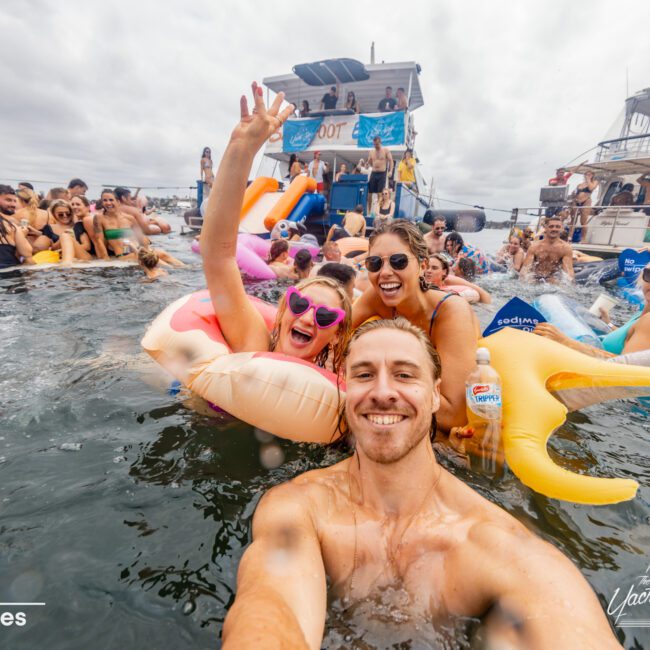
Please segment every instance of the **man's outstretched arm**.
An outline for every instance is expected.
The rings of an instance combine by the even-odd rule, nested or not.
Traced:
[[[223,630],[223,650],[270,649],[274,648],[319,649],[322,639],[326,613],[326,578],[320,546],[303,491],[289,483],[274,488],[265,495],[258,506],[253,522],[253,541],[242,557],[238,573],[236,599],[226,618]]]

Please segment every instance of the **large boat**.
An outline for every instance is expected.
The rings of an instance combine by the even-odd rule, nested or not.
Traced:
[[[302,223],[321,240],[331,225],[340,224],[346,212],[362,204],[368,227],[372,227],[375,210],[368,202],[368,172],[360,162],[365,163],[373,147],[373,137],[379,136],[393,158],[395,171],[408,149],[412,152],[416,162],[414,112],[425,105],[419,80],[421,69],[417,62],[377,63],[364,64],[349,57],[294,65],[292,73],[264,78],[268,102],[272,101],[272,93],[284,92],[286,100],[297,107],[296,113],[267,142],[254,182],[249,186],[249,200],[245,199],[246,213],[242,215],[240,230],[268,237],[269,216]],[[422,221],[426,214],[433,215],[431,193],[417,163],[414,184],[399,183],[394,172],[388,180],[395,205],[393,217]],[[319,152],[321,162],[327,165],[324,187],[317,190],[300,176],[289,184],[289,162],[293,154],[305,165],[313,160],[315,152]],[[406,109],[380,111],[380,103],[386,96],[388,86],[394,98],[398,91],[406,98]],[[463,228],[480,229],[486,219],[481,210],[463,212]],[[334,108],[323,108],[322,101],[331,88],[336,88],[337,100]],[[354,93],[357,109],[346,108],[348,93]],[[306,101],[310,112],[300,118],[298,112]],[[196,214],[188,216],[196,227],[200,227],[201,219]],[[455,225],[453,216],[447,219],[451,228]],[[347,173],[338,174],[344,163]]]
[[[565,208],[574,211],[574,223],[576,235],[573,246],[583,252],[606,257],[618,256],[625,248],[643,248],[650,245],[650,89],[646,88],[628,98],[622,111],[608,132],[605,139],[597,143],[592,161],[566,167],[567,171],[577,175],[593,172],[598,185],[592,196],[592,208],[585,237],[580,242],[580,216],[574,206],[569,185],[544,186],[540,193],[540,208],[532,209],[516,208],[513,212],[513,222],[524,214],[536,213],[542,216]]]

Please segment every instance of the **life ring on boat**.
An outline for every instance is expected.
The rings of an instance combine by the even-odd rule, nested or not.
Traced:
[[[340,401],[345,386],[338,387],[335,374],[308,362],[278,353],[266,352],[252,352],[232,353],[221,332],[208,291],[204,290],[184,296],[167,307],[151,324],[142,341],[143,348],[162,366],[187,388],[232,415],[256,427],[286,439],[307,442],[328,442],[336,438]],[[275,321],[276,307],[250,296],[251,302],[262,316],[268,328],[272,328]]]
[[[490,350],[492,364],[501,375],[503,419],[502,437],[507,464],[517,477],[530,488],[549,497],[580,503],[598,505],[615,503],[633,498],[639,485],[634,480],[597,478],[579,474],[561,468],[552,461],[547,450],[547,441],[554,431],[565,421],[566,413],[606,400],[650,395],[650,368],[610,363],[575,351],[549,339],[511,328],[506,328],[481,340],[479,344]]]

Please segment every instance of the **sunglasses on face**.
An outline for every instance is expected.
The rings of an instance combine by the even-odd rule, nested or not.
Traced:
[[[398,253],[388,256],[381,257],[379,256],[368,256],[365,261],[366,269],[370,272],[379,272],[383,266],[385,258],[387,259],[393,270],[403,270],[408,266],[409,260],[409,256],[404,253]]]
[[[59,212],[54,215],[57,218],[59,218],[67,216],[72,216],[72,214],[73,213],[65,211],[67,212]]]
[[[642,278],[644,282],[650,283],[650,267],[647,267],[643,269],[642,274]]]
[[[294,287],[290,287],[286,294],[286,302],[289,309],[294,316],[300,316],[306,313],[310,309],[314,309],[314,319],[316,326],[320,329],[327,329],[336,325],[343,321],[346,315],[344,310],[337,308],[332,308],[322,304],[316,304],[308,297],[301,294],[299,290]]]

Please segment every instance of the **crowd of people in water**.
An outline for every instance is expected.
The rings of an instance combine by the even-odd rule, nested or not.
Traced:
[[[486,500],[439,464],[431,447],[434,438],[448,443],[474,435],[466,426],[465,380],[474,366],[479,337],[479,323],[469,303],[452,289],[493,265],[532,280],[552,280],[561,272],[571,279],[573,258],[570,244],[562,238],[563,224],[554,214],[546,220],[541,233],[515,233],[494,260],[484,259],[455,232],[445,233],[445,222],[436,219],[426,234],[414,222],[388,217],[374,224],[367,240],[366,206],[359,205],[330,230],[322,249],[322,264],[304,249],[290,263],[289,242],[306,236],[298,226],[285,228],[271,245],[270,264],[290,266],[296,283],[281,297],[274,326],[269,330],[248,298],[237,262],[237,232],[247,178],[255,156],[267,139],[294,111],[293,105],[282,109],[282,92],[267,109],[259,86],[253,83],[253,111],[242,97],[241,117],[224,152],[206,208],[201,240],[205,278],[222,333],[233,353],[272,351],[334,371],[346,379],[346,396],[339,429],[352,449],[349,457],[334,466],[305,473],[270,490],[260,501],[253,522],[252,542],[243,555],[238,572],[237,593],[223,626],[223,647],[320,647],[329,599],[336,598],[348,608],[390,589],[399,596],[392,605],[418,630],[463,616],[483,618],[494,647],[619,647],[596,596],[578,570],[563,554],[531,533],[511,516]],[[566,603],[571,602],[571,616],[566,616]]]
[[[86,196],[89,186],[82,180],[74,177],[66,187],[53,188],[44,196],[38,194],[30,182],[18,183],[17,188],[7,185],[0,185],[0,269],[24,265],[47,263],[59,263],[66,265],[97,260],[131,262],[139,264],[148,279],[152,280],[166,274],[164,266],[183,266],[182,262],[161,248],[153,246],[150,237],[170,232],[171,228],[167,221],[148,207],[147,199],[136,191],[134,195],[129,188],[104,189],[98,199],[91,202]]]

